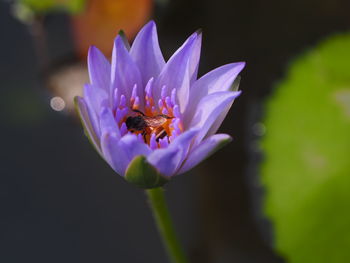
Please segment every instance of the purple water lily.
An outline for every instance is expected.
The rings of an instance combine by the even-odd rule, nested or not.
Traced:
[[[228,64],[218,68],[197,79],[197,75],[201,45],[201,33],[193,33],[166,63],[160,50],[155,23],[151,21],[141,29],[130,48],[121,34],[115,38],[111,64],[96,47],[89,48],[88,65],[91,84],[85,84],[83,97],[76,97],[76,105],[87,135],[98,152],[118,174],[142,187],[151,188],[163,184],[169,177],[186,172],[195,166],[231,139],[228,134],[215,134],[225,117],[234,100],[240,93],[237,89],[239,84],[233,85],[239,73],[244,68],[245,62]]]

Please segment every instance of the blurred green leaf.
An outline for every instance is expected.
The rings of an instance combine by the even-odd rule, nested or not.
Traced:
[[[350,35],[339,35],[326,40],[317,47],[295,61],[290,67],[285,80],[278,85],[275,93],[267,103],[266,116],[264,122],[267,132],[261,143],[266,157],[261,167],[262,181],[266,189],[265,208],[266,213],[273,223],[276,249],[290,262],[295,263],[338,263],[350,262]]]
[[[29,8],[35,13],[46,13],[57,10],[63,10],[67,11],[71,13],[76,13],[82,11],[85,5],[86,0],[19,0],[20,3],[25,6]]]

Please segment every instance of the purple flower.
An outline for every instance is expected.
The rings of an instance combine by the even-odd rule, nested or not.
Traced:
[[[201,33],[193,33],[166,63],[160,51],[155,23],[151,21],[143,27],[130,47],[121,34],[115,38],[111,64],[96,47],[89,48],[88,65],[91,84],[85,84],[83,97],[76,97],[77,108],[87,135],[98,152],[115,171],[127,180],[145,188],[157,187],[165,183],[171,176],[187,172],[232,139],[228,134],[215,134],[224,119],[234,100],[239,94],[237,76],[245,66],[244,62],[228,64],[218,68],[197,79],[197,75],[201,45]]]

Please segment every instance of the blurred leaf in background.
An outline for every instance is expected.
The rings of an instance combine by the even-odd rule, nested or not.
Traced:
[[[67,11],[71,13],[76,13],[82,11],[85,5],[86,0],[18,0],[18,2],[25,6],[29,8],[35,13],[41,13],[43,14],[49,12],[53,10],[63,10]]]
[[[266,135],[262,141],[265,158],[261,166],[261,177],[266,190],[264,210],[274,225],[275,244],[278,251],[290,262],[295,263],[350,262],[350,35],[338,35],[326,40],[317,47],[295,61],[290,67],[286,79],[277,86],[276,93],[268,100],[265,117]]]

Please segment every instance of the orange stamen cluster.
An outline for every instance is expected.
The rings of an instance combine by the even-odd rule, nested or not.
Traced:
[[[183,132],[183,127],[179,107],[176,102],[176,89],[172,90],[170,96],[166,96],[166,86],[162,86],[160,97],[157,102],[157,105],[152,93],[153,81],[152,77],[148,82],[145,88],[144,105],[142,105],[139,97],[137,94],[137,87],[135,84],[129,101],[127,101],[125,96],[121,95],[116,101],[115,114],[115,118],[118,124],[122,136],[129,133],[136,134],[141,140],[149,145],[153,149],[166,147],[179,135]],[[151,126],[146,126],[141,130],[128,129],[125,122],[128,117],[135,117],[137,116],[141,116],[148,119],[157,118],[162,120],[159,125]]]

